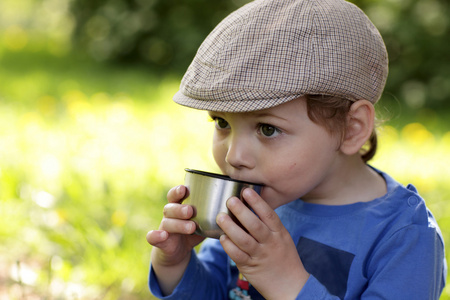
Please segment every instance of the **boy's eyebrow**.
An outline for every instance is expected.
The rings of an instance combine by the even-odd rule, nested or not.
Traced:
[[[209,111],[208,112],[209,117],[212,117],[222,114],[221,112]]]

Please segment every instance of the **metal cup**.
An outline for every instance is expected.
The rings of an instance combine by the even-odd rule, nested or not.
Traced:
[[[227,176],[203,171],[189,169],[185,169],[186,173],[185,178],[185,185],[188,189],[188,195],[183,202],[183,204],[190,204],[194,209],[194,216],[192,219],[196,225],[196,229],[195,233],[204,237],[219,238],[223,232],[216,222],[216,216],[221,212],[227,213],[234,219],[236,223],[240,224],[229,211],[226,206],[226,202],[230,197],[235,196],[241,199],[241,194],[244,188],[251,188],[260,194],[263,185],[238,180],[234,180]]]

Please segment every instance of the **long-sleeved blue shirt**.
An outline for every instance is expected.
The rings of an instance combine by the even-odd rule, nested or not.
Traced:
[[[413,186],[404,187],[384,173],[380,172],[387,184],[387,194],[371,201],[339,206],[334,206],[311,204],[298,200],[279,207],[276,211],[296,244],[299,255],[306,269],[311,275],[296,299],[405,299],[409,300],[438,299],[445,284],[447,269],[444,254],[444,242],[439,228],[434,218]],[[209,239],[204,242],[198,255],[193,251],[191,260],[181,281],[171,295],[163,297],[153,270],[151,268],[149,283],[151,291],[155,296],[165,299],[263,299],[254,288],[240,285],[239,271],[222,248],[218,240]]]

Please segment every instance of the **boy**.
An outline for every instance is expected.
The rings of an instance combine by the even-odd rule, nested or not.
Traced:
[[[205,40],[184,77],[174,100],[183,105],[208,111],[215,124],[213,147],[214,158],[223,173],[233,178],[265,184],[260,196],[248,188],[242,194],[250,209],[235,197],[227,200],[227,206],[247,230],[240,229],[226,213],[217,216],[217,224],[225,231],[219,240],[205,240],[198,255],[192,249],[204,239],[194,234],[195,224],[190,219],[194,213],[192,207],[181,204],[187,189],[181,185],[170,190],[160,228],[149,232],[146,239],[153,246],[149,288],[156,296],[171,299],[438,299],[445,283],[446,270],[443,240],[436,222],[413,186],[403,187],[386,174],[365,164],[375,154],[374,103],[380,98],[387,75],[387,53],[381,36],[362,11],[344,0],[256,0],[233,13],[220,23]]]

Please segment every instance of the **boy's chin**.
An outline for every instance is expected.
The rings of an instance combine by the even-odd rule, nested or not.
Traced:
[[[261,193],[261,198],[274,210],[279,207],[283,205],[291,202],[297,199],[288,199],[284,196],[270,193],[270,188],[264,187]],[[266,191],[263,190],[266,189]]]

